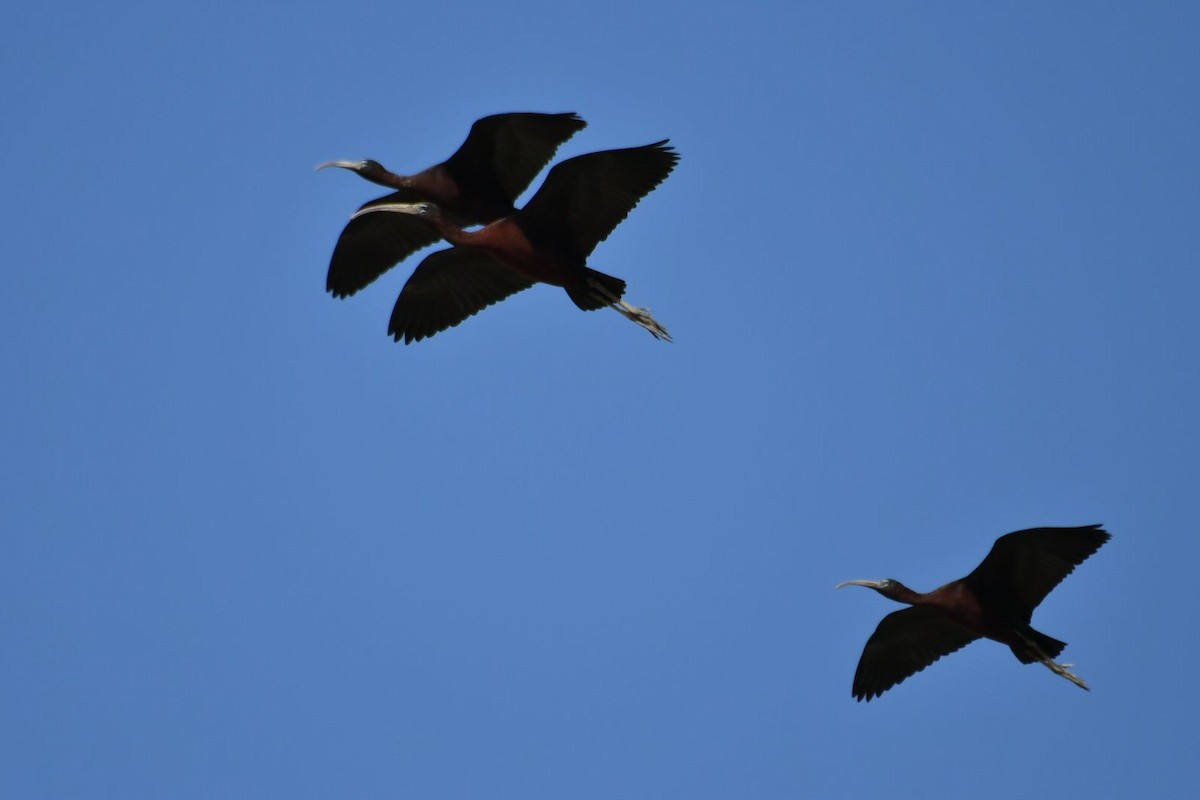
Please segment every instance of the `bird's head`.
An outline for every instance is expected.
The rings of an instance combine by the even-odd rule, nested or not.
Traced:
[[[368,159],[367,160],[355,161],[342,160],[326,162],[318,165],[316,170],[332,167],[347,169],[356,173],[365,179],[386,186],[395,186],[397,177],[383,167],[379,162]]]
[[[380,212],[402,213],[417,216],[435,222],[441,218],[441,211],[435,204],[427,202],[419,202],[415,203],[382,203],[361,208],[350,219],[357,218],[366,214]]]
[[[861,586],[873,589],[884,596],[890,599],[896,599],[896,595],[902,592],[905,587],[898,581],[888,578],[880,580],[851,580],[840,583],[834,588],[838,589],[848,586]]]

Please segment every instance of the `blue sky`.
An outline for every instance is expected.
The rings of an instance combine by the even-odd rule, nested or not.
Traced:
[[[1194,793],[1196,488],[1200,467],[1198,338],[1200,11],[1185,3],[843,4],[673,4],[646,1],[581,7],[559,4],[68,4],[13,7],[0,34],[4,212],[0,493],[1,796],[35,798],[669,798],[931,796],[1191,797]],[[681,165],[594,253],[592,266],[628,280],[630,302],[650,306],[676,339],[661,344],[612,312],[580,313],[560,290],[537,286],[428,341],[405,348],[385,335],[391,307],[416,258],[346,302],[323,294],[328,254],[353,208],[382,192],[346,172],[312,172],[319,161],[372,157],[403,173],[448,157],[478,116],[514,110],[576,111],[591,123],[558,156],[673,139]],[[976,643],[865,705],[849,696],[864,641],[893,604],[865,590],[833,592],[842,579],[894,577],[925,590],[968,573],[1000,534],[1022,527],[1101,523],[1115,538],[1048,598],[1033,619],[1094,689],[1088,694],[991,642]]]

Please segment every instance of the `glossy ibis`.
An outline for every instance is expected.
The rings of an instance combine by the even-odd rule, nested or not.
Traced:
[[[1021,663],[1039,662],[1086,690],[1086,683],[1066,669],[1072,665],[1053,662],[1067,645],[1035,630],[1030,625],[1032,613],[1052,589],[1111,537],[1098,525],[1068,528],[1034,528],[1000,536],[983,562],[970,575],[924,594],[913,591],[894,579],[846,581],[836,588],[850,585],[870,587],[890,599],[913,606],[887,615],[867,642],[857,668],[852,691],[854,698],[869,701],[940,658],[983,636],[1009,646]]]
[[[588,124],[575,114],[510,113],[484,117],[473,124],[465,142],[448,160],[410,176],[394,174],[375,161],[330,161],[316,168],[337,167],[352,170],[369,181],[399,190],[364,205],[428,201],[436,204],[457,224],[464,226],[484,224],[516,213],[513,203],[549,161],[560,145]],[[391,215],[354,217],[341,233],[331,258],[326,289],[336,297],[348,297],[371,283],[391,267],[439,238],[436,230],[416,218]]]
[[[579,308],[588,311],[610,306],[660,339],[671,340],[667,331],[647,311],[624,303],[625,281],[586,267],[588,256],[650,191],[668,177],[679,157],[665,141],[639,147],[604,151],[573,157],[554,166],[537,192],[520,211],[472,232],[461,229],[438,205],[429,202],[369,205],[355,214],[357,218],[405,213],[427,221],[454,247],[431,254],[420,263],[404,287],[394,307],[388,330],[397,341],[415,342],[458,324],[489,305],[540,282],[562,287]]]

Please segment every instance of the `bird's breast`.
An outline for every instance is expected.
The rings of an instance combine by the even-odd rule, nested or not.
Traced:
[[[553,253],[537,247],[520,234],[518,229],[512,232],[501,229],[493,233],[489,227],[486,231],[491,234],[478,244],[496,259],[515,271],[535,281],[563,287],[571,282],[579,272]]]

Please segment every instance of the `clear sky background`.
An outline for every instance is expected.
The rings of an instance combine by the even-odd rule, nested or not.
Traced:
[[[1200,189],[1200,11],[1194,3],[639,3],[15,4],[0,31],[3,191],[0,434],[0,796],[8,798],[503,798],[1090,797],[1194,797],[1197,783],[1196,503],[1200,465]],[[329,253],[350,212],[382,191],[344,171],[312,171],[322,160],[372,158],[405,173],[448,157],[478,116],[516,111],[576,111],[591,123],[558,157],[672,138],[683,161],[594,254],[592,266],[628,280],[630,302],[651,307],[677,341],[662,344],[613,312],[580,313],[560,289],[535,287],[417,346],[395,345],[385,333],[391,307],[416,257],[346,302],[323,293]],[[1090,694],[986,640],[943,660],[867,705],[849,696],[864,641],[894,604],[866,590],[833,591],[842,579],[896,577],[923,591],[968,573],[1000,534],[1023,527],[1103,522],[1115,538],[1049,597],[1034,619],[1094,689]]]

